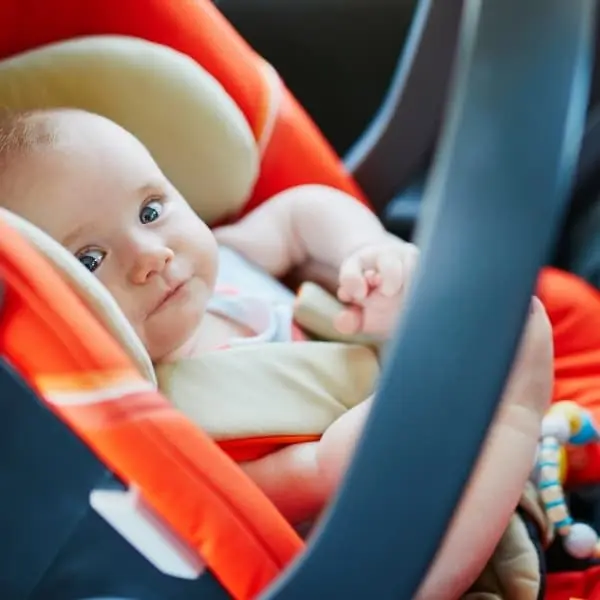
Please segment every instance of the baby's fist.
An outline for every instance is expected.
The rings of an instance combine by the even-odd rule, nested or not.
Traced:
[[[390,333],[400,310],[407,285],[413,275],[418,257],[418,250],[415,245],[391,236],[381,244],[375,244],[364,247],[347,258],[341,265],[339,277],[338,297],[340,301],[346,304],[346,308],[337,315],[334,326],[341,332],[347,334],[364,333],[384,336]]]

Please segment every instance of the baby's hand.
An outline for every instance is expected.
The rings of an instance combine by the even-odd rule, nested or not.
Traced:
[[[364,333],[376,335],[385,335],[390,334],[400,310],[407,286],[414,272],[418,256],[418,251],[415,245],[390,236],[384,243],[363,247],[344,261],[340,269],[338,295],[339,300],[347,305],[337,316],[334,323],[339,332],[346,334]]]

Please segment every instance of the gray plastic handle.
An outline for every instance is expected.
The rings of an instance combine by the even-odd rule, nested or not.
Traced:
[[[430,156],[439,132],[452,70],[464,0],[417,0],[412,24],[385,98],[379,110],[365,131],[345,156],[344,162],[379,214],[390,200],[404,187],[408,185]]]
[[[563,218],[583,131],[589,85],[595,2],[586,0],[467,0],[459,47],[458,62],[442,138],[427,187],[423,217],[417,237],[423,253],[421,265],[389,355],[375,403],[354,460],[338,498],[306,551],[264,596],[268,600],[305,600],[309,598],[412,599],[443,537],[486,434],[512,362],[538,274]]]

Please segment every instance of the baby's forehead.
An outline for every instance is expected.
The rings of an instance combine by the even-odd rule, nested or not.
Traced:
[[[43,230],[60,243],[68,242],[75,234],[80,234],[91,228],[100,214],[86,193],[83,179],[80,180],[76,170],[66,170],[61,173],[59,161],[53,161],[50,153],[26,156],[9,174],[9,179],[1,186],[3,197],[0,203],[6,208],[26,219]],[[106,218],[113,218],[112,211],[105,211]],[[53,163],[57,163],[57,169],[52,169]]]
[[[166,180],[148,152],[136,138],[108,119],[80,111],[66,110],[29,115],[27,123],[19,123],[20,146],[15,139],[12,157],[6,143],[4,168],[0,170],[0,204],[37,224],[57,238],[73,237],[69,232],[85,230],[99,222],[109,225],[108,221],[119,222],[129,198],[136,203],[144,193],[144,189],[166,185]]]
[[[145,148],[134,136],[114,122],[103,116],[78,109],[68,108],[37,110],[0,117],[0,159],[42,151],[61,151],[75,150],[79,153],[90,153],[97,152],[105,146],[109,146],[116,151],[124,147],[144,152]]]
[[[40,159],[51,155],[69,145],[74,139],[73,133],[77,130],[73,126],[78,117],[77,113],[73,111],[53,110],[35,110],[28,112],[4,115],[0,120],[0,184],[6,190],[12,183],[12,187],[23,178],[24,173],[31,177],[34,171],[39,176]]]
[[[117,124],[102,116],[75,109],[59,109],[61,110],[38,111],[15,117],[12,124],[3,128],[0,120],[0,176],[10,177],[10,170],[26,162],[27,169],[40,171],[44,165],[54,162],[54,169],[64,177],[83,177],[92,175],[95,170],[106,180],[121,178],[133,180],[147,178],[162,174],[148,151],[137,138]]]

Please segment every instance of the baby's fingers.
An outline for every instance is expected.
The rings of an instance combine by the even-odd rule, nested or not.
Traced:
[[[334,327],[341,333],[347,335],[355,334],[361,331],[363,327],[363,313],[358,307],[350,306],[339,312],[334,319]]]
[[[400,293],[403,287],[407,274],[407,270],[403,258],[398,255],[398,253],[393,250],[389,252],[382,252],[377,258],[377,268],[379,279],[378,291],[385,297],[391,297]]]
[[[503,404],[517,405],[535,414],[541,419],[550,402],[552,395],[553,373],[553,342],[551,325],[547,314],[542,304],[537,298],[533,298],[529,318],[522,336],[517,354],[513,363],[504,395]]]
[[[367,297],[369,290],[369,284],[365,276],[365,265],[362,255],[355,255],[346,260],[341,267],[339,277],[339,288],[338,297],[343,302],[358,302],[362,301]]]

